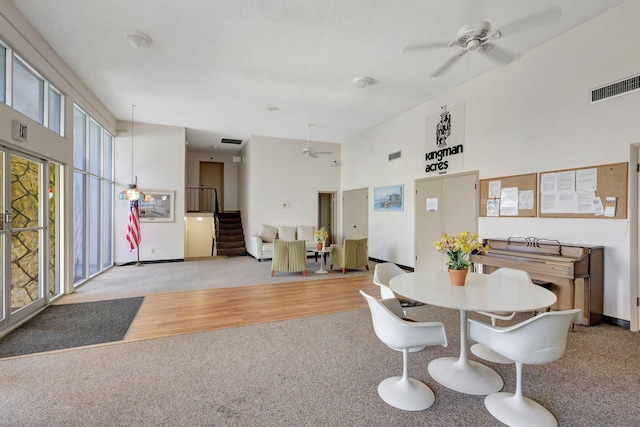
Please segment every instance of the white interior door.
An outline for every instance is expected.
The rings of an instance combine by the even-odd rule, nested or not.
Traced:
[[[416,257],[415,264],[415,271],[436,270],[440,271],[445,269],[445,261],[443,255],[436,251],[433,244],[438,240],[443,232],[450,234],[457,234],[464,230],[477,234],[478,226],[479,193],[478,188],[478,171],[473,172],[441,177],[430,178],[416,181],[415,219],[416,223],[415,250]]]
[[[368,188],[344,191],[342,194],[342,229],[343,239],[359,239],[368,237]]]

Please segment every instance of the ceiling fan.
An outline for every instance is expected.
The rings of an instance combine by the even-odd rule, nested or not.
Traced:
[[[309,141],[309,128],[314,125],[310,124],[306,124],[307,130],[307,136],[306,140],[307,144],[305,148],[303,148],[302,153],[302,155],[305,155],[311,158],[317,158],[319,154],[320,155],[331,154],[333,153],[330,151],[317,151],[311,147],[310,148]]]
[[[430,74],[431,77],[437,77],[442,75],[454,65],[466,53],[468,58],[469,52],[478,52],[501,64],[507,64],[516,59],[517,55],[512,53],[505,49],[495,45],[492,41],[496,40],[505,35],[510,35],[525,31],[544,24],[561,15],[561,9],[555,6],[527,16],[505,25],[498,29],[493,29],[490,23],[486,21],[480,21],[462,26],[458,31],[455,40],[448,42],[434,42],[409,45],[405,47],[404,52],[409,51],[456,46],[460,49],[439,67]]]

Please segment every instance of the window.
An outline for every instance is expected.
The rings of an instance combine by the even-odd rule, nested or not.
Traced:
[[[38,76],[27,66],[20,60],[14,56],[13,67],[13,108],[31,118],[40,124],[44,124],[44,80]]]
[[[64,116],[65,98],[63,94],[55,88],[24,60],[15,55],[11,48],[0,40],[0,101],[10,106],[59,135],[64,136]]]
[[[74,106],[74,233],[75,241],[74,284],[79,284],[92,276],[113,265],[113,199],[114,195],[113,168],[113,137],[96,121],[78,107]]]
[[[74,168],[85,170],[86,166],[86,136],[87,116],[79,108],[74,108]]]
[[[48,128],[53,131],[60,135],[63,135],[62,129],[63,117],[63,96],[56,90],[51,86],[49,86],[49,97],[48,120]]]
[[[6,48],[0,44],[0,101],[6,103]]]

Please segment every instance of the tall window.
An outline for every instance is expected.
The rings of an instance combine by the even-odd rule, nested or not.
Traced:
[[[107,268],[113,264],[113,199],[114,195],[113,170],[113,137],[97,122],[77,106],[74,106],[74,113],[74,284],[79,284],[88,278]]]

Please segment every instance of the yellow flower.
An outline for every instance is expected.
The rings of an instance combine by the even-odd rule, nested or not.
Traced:
[[[471,253],[488,251],[488,247],[479,242],[477,234],[472,234],[467,231],[463,231],[456,236],[449,236],[443,232],[440,240],[434,243],[436,250],[441,253],[445,254],[448,258],[446,263],[449,269],[460,270],[468,268],[470,264],[468,258]]]

